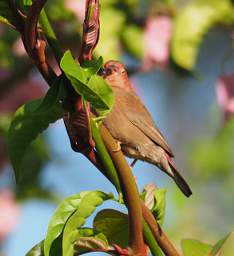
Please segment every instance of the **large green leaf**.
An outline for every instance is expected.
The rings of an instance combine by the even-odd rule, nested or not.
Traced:
[[[25,256],[44,256],[43,248],[44,240],[42,241],[33,247]]]
[[[101,211],[95,216],[94,223],[93,222],[94,229],[101,233],[105,235],[107,239],[110,244],[117,244],[123,248],[127,247],[128,243],[128,236],[129,232],[128,217],[127,215],[121,212],[115,210],[109,209],[105,209]]]
[[[176,18],[174,26],[173,36],[172,37],[171,52],[173,60],[176,64],[187,70],[192,70],[196,61],[199,49],[200,44],[204,36],[212,26],[213,26],[217,23],[233,24],[234,20],[234,9],[232,4],[230,0],[194,0],[187,5]]]
[[[78,229],[85,224],[86,219],[95,211],[96,207],[100,205],[105,201],[114,197],[111,195],[106,194],[100,191],[91,191],[89,192],[88,192],[82,196],[79,204],[76,211],[68,220],[65,226],[63,233],[63,242],[62,240],[63,255],[69,256],[73,256],[74,252],[74,245],[75,241],[79,238],[79,231]]]
[[[44,250],[45,256],[49,256],[54,243],[63,243],[63,250],[65,250],[64,247],[67,249],[65,256],[70,255],[73,250],[74,242],[79,236],[79,232],[76,228],[81,227],[84,223],[86,218],[92,214],[95,209],[95,207],[102,203],[105,200],[111,199],[113,197],[111,194],[109,195],[99,191],[87,191],[70,197],[64,200],[58,207],[54,213],[49,224],[46,237],[44,244]],[[61,238],[64,240],[62,241]]]
[[[16,180],[20,179],[20,169],[23,158],[26,150],[33,140],[42,132],[52,123],[61,118],[63,113],[62,102],[65,96],[65,89],[63,85],[63,78],[58,78],[54,85],[50,88],[47,94],[43,100],[37,100],[27,103],[18,109],[15,114],[10,126],[8,133],[8,146],[10,158],[15,172]]]
[[[104,79],[99,76],[95,74],[90,76],[90,68],[87,72],[86,68],[82,68],[74,59],[70,51],[67,51],[64,55],[61,61],[60,65],[65,74],[70,81],[73,87],[83,98],[85,100],[91,103],[92,106],[98,110],[103,111],[110,111],[113,105],[114,101],[114,96],[112,90],[108,84],[106,83]]]
[[[189,239],[185,239],[181,241],[182,251],[183,249],[183,255],[186,256],[208,256],[208,254],[211,250],[212,249],[212,245],[206,244],[201,242],[197,240]]]

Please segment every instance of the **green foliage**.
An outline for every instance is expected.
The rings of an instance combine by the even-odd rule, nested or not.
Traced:
[[[99,191],[86,191],[68,198],[63,201],[58,207],[54,213],[49,224],[47,233],[46,238],[44,244],[44,250],[45,256],[51,256],[50,252],[52,247],[62,248],[62,249],[66,256],[73,255],[74,244],[76,240],[80,237],[78,229],[85,223],[85,219],[91,215],[97,206],[103,203],[103,201],[113,198],[113,197],[110,193],[109,195]],[[63,244],[63,246],[60,245]]]
[[[108,242],[105,236],[101,233],[99,233],[93,229],[89,228],[82,228],[80,229],[79,230],[79,237],[76,241],[75,246],[75,254],[81,254],[96,250],[99,250],[106,251],[109,249]]]
[[[181,67],[187,70],[192,70],[195,64],[197,56],[199,51],[199,47],[204,36],[215,24],[220,23],[229,24],[233,24],[234,20],[234,9],[232,4],[230,0],[195,0],[188,4],[175,19],[174,29],[172,37],[171,52],[172,57],[175,63]]]
[[[0,3],[0,23],[2,22],[8,24],[8,25],[12,25],[16,24],[17,21],[16,20],[14,14],[13,14],[9,4],[9,0],[1,0]]]
[[[211,251],[212,247],[211,245],[203,243],[197,240],[189,239],[186,239],[182,240],[181,244],[184,256],[207,256],[210,251]]]
[[[160,225],[162,225],[164,220],[165,215],[166,201],[166,194],[167,190],[163,188],[158,188],[153,184],[149,184],[145,186],[141,195],[146,205],[151,211],[157,220]]]
[[[24,156],[26,150],[33,140],[35,140],[39,134],[45,130],[50,124],[61,118],[63,113],[62,102],[65,96],[65,90],[61,76],[51,88],[43,100],[37,100],[27,103],[18,109],[15,114],[8,132],[8,145],[10,158],[15,172],[16,180],[20,179],[20,173],[22,160]]]
[[[25,256],[44,256],[43,249],[44,240],[42,241],[33,247]]]
[[[210,256],[229,256],[233,255],[234,249],[234,232],[232,232],[225,237],[219,241],[214,245],[212,250],[211,251]]]
[[[192,163],[196,170],[202,173],[203,179],[208,179],[223,178],[233,171],[234,163],[233,157],[234,149],[233,151],[234,145],[233,139],[234,133],[234,119],[232,119],[226,123],[225,127],[214,137],[210,139],[198,139],[189,154],[190,159]]]
[[[65,73],[66,77],[70,80],[73,87],[82,97],[86,101],[90,102],[93,107],[101,112],[105,113],[111,110],[114,102],[114,96],[112,90],[108,84],[101,77],[97,75],[92,73],[94,70],[97,71],[100,69],[101,65],[100,60],[97,64],[97,68],[94,66],[82,68],[73,58],[70,51],[67,51],[64,55],[61,61],[60,65],[62,69]]]
[[[122,40],[124,45],[129,53],[133,55],[135,57],[139,59],[142,59],[144,51],[143,31],[143,30],[136,26],[132,25],[131,26],[127,26],[123,31],[122,36]]]
[[[158,223],[162,225],[164,220],[165,215],[166,201],[166,194],[167,190],[163,188],[164,189],[157,188],[154,193],[155,201],[155,203],[152,209],[153,210],[151,210],[158,222]]]
[[[208,256],[206,255],[213,256],[229,256],[233,255],[234,247],[234,232],[232,232],[216,243],[214,246],[200,242],[201,241],[190,239],[185,239],[181,242],[183,253],[184,256]]]
[[[128,220],[128,216],[125,214],[121,212],[115,210],[109,209],[104,209],[97,214],[94,220],[93,226],[97,231],[104,234],[110,244],[117,244],[124,248],[128,246],[128,237],[129,231]]]
[[[111,59],[119,60],[120,58],[120,45],[119,38],[121,33],[124,28],[125,17],[124,13],[116,9],[109,5],[107,5],[106,8],[103,8],[100,15],[100,26],[101,26],[99,43],[98,44],[96,48],[95,53],[99,56],[103,56],[104,60],[107,61]]]

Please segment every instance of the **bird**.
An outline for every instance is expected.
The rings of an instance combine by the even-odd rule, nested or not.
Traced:
[[[135,91],[128,77],[127,71],[122,63],[118,61],[108,61],[104,66],[101,75],[112,89],[115,97],[114,106],[103,122],[104,125],[109,131],[113,137],[119,144],[122,151],[125,155],[136,160],[140,160],[145,161],[158,167],[173,179],[182,192],[188,197],[192,194],[192,192],[189,186],[177,169],[173,160],[174,154],[159,129],[155,124],[149,112]]]

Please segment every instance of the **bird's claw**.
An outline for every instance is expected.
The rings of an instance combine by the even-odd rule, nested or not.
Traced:
[[[117,142],[116,140],[117,148],[111,150],[114,152],[122,151],[121,150],[121,144],[118,140]]]

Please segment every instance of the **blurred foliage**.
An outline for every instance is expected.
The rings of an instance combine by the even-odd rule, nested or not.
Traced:
[[[198,177],[202,174],[203,179],[218,179],[219,181],[226,180],[227,176],[233,171],[234,165],[234,161],[233,157],[234,153],[234,119],[230,119],[225,125],[218,133],[214,138],[198,138],[194,143],[193,147],[192,152],[190,150],[189,159],[191,160],[192,164],[196,170]]]

